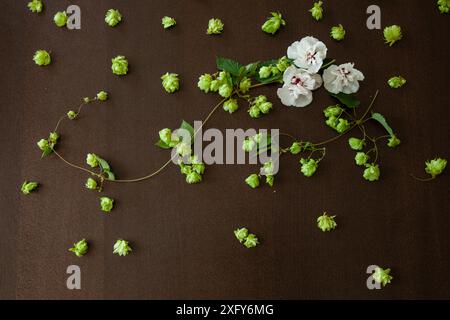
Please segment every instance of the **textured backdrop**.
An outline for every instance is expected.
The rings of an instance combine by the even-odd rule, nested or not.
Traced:
[[[24,1],[3,1],[0,21],[1,37],[0,135],[2,155],[0,177],[0,298],[76,299],[121,298],[283,298],[450,298],[449,172],[432,183],[420,183],[408,177],[410,172],[422,173],[425,159],[439,155],[449,158],[449,102],[450,42],[448,35],[450,15],[441,15],[432,1],[377,1],[382,9],[382,25],[401,24],[405,38],[392,48],[383,44],[382,31],[366,29],[366,9],[373,1],[325,1],[325,19],[316,23],[307,12],[313,1],[221,1],[136,1],[45,1],[45,12],[39,16],[28,12]],[[42,160],[35,143],[51,131],[59,116],[78,105],[80,99],[103,89],[111,93],[108,103],[90,105],[76,122],[64,123],[59,151],[73,162],[84,164],[86,152],[94,152],[109,160],[119,178],[129,178],[149,173],[166,161],[168,153],[152,145],[162,127],[176,127],[182,119],[191,121],[203,118],[219,98],[204,94],[195,87],[200,74],[214,71],[216,54],[246,62],[281,57],[292,42],[310,34],[326,42],[330,56],[341,62],[353,62],[367,76],[358,95],[365,107],[376,90],[381,90],[375,109],[386,116],[404,143],[396,150],[381,146],[381,180],[372,184],[364,181],[344,138],[330,146],[317,174],[309,180],[299,173],[298,157],[283,158],[275,187],[250,190],[242,180],[257,168],[249,166],[209,166],[201,185],[188,186],[175,165],[150,181],[129,185],[107,185],[105,193],[118,201],[110,216],[99,212],[98,195],[83,188],[86,176],[65,166],[54,155]],[[322,89],[315,93],[313,105],[303,109],[283,107],[276,96],[276,85],[258,90],[274,101],[274,112],[258,120],[250,119],[243,104],[236,114],[217,112],[207,126],[219,128],[277,128],[313,142],[331,137],[333,133],[324,123],[322,109],[333,102]],[[57,28],[52,21],[53,14],[71,4],[82,7],[82,29],[76,32]],[[365,268],[373,263],[392,268],[394,282],[382,290],[367,290]],[[288,24],[274,37],[262,33],[259,28],[272,10],[281,11]],[[234,239],[233,229],[246,225],[261,238],[261,245],[249,251]],[[172,96],[163,92],[159,77],[167,71],[181,74],[182,89]],[[66,290],[66,267],[72,263],[81,266],[83,290]],[[325,235],[315,226],[315,218],[324,211],[337,215],[338,229]],[[121,54],[128,56],[131,68],[128,75],[119,79],[110,72],[111,57]],[[134,251],[127,258],[112,255],[112,246],[117,237],[131,240]],[[92,246],[87,256],[80,259],[67,251],[74,241],[86,237]],[[53,63],[44,69],[33,64],[33,51],[42,48],[52,51]],[[218,16],[226,23],[223,35],[212,37],[205,34],[207,21]],[[103,14],[110,8],[118,8],[125,18],[116,28],[106,27]],[[24,179],[41,181],[39,191],[26,197],[19,194],[18,188]],[[349,33],[341,44],[329,39],[330,26],[343,23]],[[409,80],[407,86],[397,91],[387,88],[386,79],[399,73]],[[163,15],[175,16],[179,25],[168,31],[163,29],[160,22]],[[375,125],[370,130],[383,134]]]

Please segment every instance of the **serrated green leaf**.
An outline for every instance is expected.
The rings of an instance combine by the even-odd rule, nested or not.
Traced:
[[[239,62],[230,59],[219,57],[217,57],[216,60],[217,68],[220,70],[228,72],[232,75],[238,77],[239,77],[240,73],[240,70],[242,66]]]
[[[190,133],[191,137],[191,141],[193,144],[194,132],[194,128],[187,122],[183,120],[181,125],[180,128],[181,129],[187,130]]]
[[[355,108],[359,106],[360,105],[360,101],[355,98],[352,94],[346,94],[342,93],[336,94],[330,93],[331,96],[339,100],[341,103],[350,108]]]
[[[388,125],[387,121],[383,115],[379,113],[373,113],[372,115],[372,119],[373,119],[380,123],[385,129],[388,133],[389,135],[394,136],[394,132],[392,128]]]
[[[160,148],[165,149],[170,149],[171,147],[167,144],[161,140],[160,140],[154,144]]]

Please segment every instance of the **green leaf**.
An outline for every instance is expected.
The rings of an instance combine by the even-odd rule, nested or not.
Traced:
[[[170,149],[171,147],[167,144],[161,140],[160,140],[154,144],[160,148],[165,149]]]
[[[246,76],[251,77],[255,75],[256,71],[258,68],[259,62],[254,62],[256,63],[251,63],[246,66],[245,68],[245,72],[244,76]]]
[[[187,122],[183,120],[181,124],[180,129],[182,129],[186,130],[190,133],[191,137],[191,141],[193,144],[194,132],[194,128]]]
[[[388,125],[387,121],[383,115],[379,113],[373,113],[372,115],[372,119],[373,119],[380,123],[385,129],[389,134],[389,135],[394,136],[394,132],[392,128]]]
[[[330,93],[331,96],[339,100],[341,103],[350,108],[355,108],[359,106],[360,105],[360,101],[355,98],[352,94],[346,94],[342,93],[336,94]]]
[[[255,74],[255,77],[257,81],[264,84],[268,83],[277,82],[277,81],[281,82],[283,77],[283,73],[281,72],[278,74],[264,79],[259,77],[259,71],[262,67],[267,66],[276,66],[278,62],[278,60],[269,60],[259,63]]]
[[[108,176],[106,177],[110,180],[115,180],[115,176],[114,173],[108,170],[105,170],[104,173]]]
[[[228,72],[232,75],[238,77],[240,74],[240,70],[242,66],[239,62],[233,60],[220,57],[217,57],[216,60],[217,68],[220,70]]]
[[[111,169],[109,165],[108,162],[101,158],[97,156],[98,157],[96,157],[100,167],[104,172],[112,170]]]

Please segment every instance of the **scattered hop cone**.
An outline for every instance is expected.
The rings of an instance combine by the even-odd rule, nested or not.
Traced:
[[[388,84],[391,88],[396,89],[401,87],[406,84],[407,81],[401,76],[395,76],[397,77],[393,77],[388,80]]]
[[[43,4],[41,0],[31,0],[27,5],[30,11],[36,13],[41,13],[43,9]]]
[[[99,164],[98,160],[96,155],[92,153],[88,153],[86,158],[86,162],[90,167],[94,168],[98,166]]]
[[[316,171],[318,167],[318,163],[316,160],[312,159],[307,160],[307,159],[302,158],[300,159],[301,167],[301,172],[307,177],[311,177]]]
[[[235,230],[234,229],[234,233],[239,242],[242,243],[247,238],[248,234],[248,229],[246,228],[239,228]]]
[[[388,139],[388,141],[387,145],[392,148],[394,148],[401,144],[401,140],[399,139],[394,135],[392,136]]]
[[[114,205],[114,200],[108,197],[101,197],[100,200],[100,206],[102,211],[109,213],[113,209]]]
[[[365,141],[363,140],[352,137],[352,138],[349,139],[348,142],[351,149],[354,150],[358,151],[363,149],[365,145]]]
[[[363,175],[364,179],[365,179],[372,182],[378,180],[379,180],[380,174],[379,166],[374,164],[367,165],[366,163],[366,168],[364,171]]]
[[[335,26],[331,28],[330,37],[337,41],[341,41],[345,38],[346,32],[342,24],[337,25],[339,26]]]
[[[355,157],[355,161],[358,166],[364,166],[367,162],[369,159],[369,155],[363,152],[358,152]]]
[[[92,179],[93,178],[88,178],[85,184],[85,187],[88,189],[93,190],[97,189],[97,184],[96,180]]]
[[[118,75],[120,76],[125,75],[128,73],[129,64],[128,61],[125,56],[123,56],[119,55],[112,59],[112,67],[111,67],[113,74]]]
[[[289,150],[290,150],[291,154],[295,155],[300,153],[302,150],[301,144],[298,142],[294,142],[291,146]]]
[[[88,251],[89,248],[88,245],[87,241],[84,239],[81,240],[75,243],[73,247],[69,249],[69,251],[74,253],[77,257],[81,257],[85,255]]]
[[[384,35],[385,42],[391,46],[398,41],[402,39],[402,30],[400,26],[396,25],[393,25],[385,28],[383,33]]]
[[[41,66],[45,66],[50,64],[51,62],[51,57],[49,53],[45,50],[37,50],[34,55],[33,58],[34,62],[38,65]]]
[[[258,187],[260,183],[260,180],[258,175],[256,174],[251,174],[250,176],[246,178],[245,182],[252,188],[254,189]]]
[[[162,24],[164,29],[167,29],[171,27],[176,25],[176,20],[173,18],[166,16],[162,18]]]
[[[450,11],[450,0],[438,0],[437,3],[439,11],[444,14],[445,13],[449,13]]]
[[[321,1],[319,1],[313,4],[315,5],[308,11],[310,11],[313,18],[318,21],[322,19],[323,17],[323,6],[322,8],[323,2]]]
[[[226,101],[223,106],[223,109],[231,114],[238,110],[238,103],[236,99],[230,99]]]
[[[259,243],[258,238],[253,234],[249,234],[243,243],[246,248],[251,248],[256,247]]]
[[[54,22],[58,27],[62,27],[66,26],[68,18],[66,12],[62,11],[64,12],[57,12],[54,16]]]
[[[209,20],[208,25],[207,34],[210,35],[218,34],[222,33],[224,26],[223,22],[219,19],[215,18]]]
[[[119,10],[113,9],[109,9],[106,13],[105,17],[105,21],[108,26],[113,27],[114,27],[121,22],[122,18],[122,16]]]
[[[268,20],[263,24],[261,28],[263,32],[274,35],[280,28],[280,27],[285,25],[286,23],[282,18],[282,17],[281,13],[277,12],[271,12],[272,17],[268,18]]]
[[[33,191],[37,189],[39,185],[37,182],[29,182],[25,181],[22,185],[21,187],[21,191],[24,195],[28,195],[29,194]]]
[[[390,274],[390,270],[391,271],[389,268],[385,269],[378,267],[373,274],[372,278],[378,283],[382,284],[384,288],[388,283],[390,283],[393,278]]]
[[[178,74],[172,73],[167,73],[162,76],[161,75],[162,85],[166,92],[171,93],[178,91],[180,86]]]
[[[200,90],[206,92],[204,93],[208,93],[211,89],[212,76],[209,74],[204,74],[199,77],[198,86]]]
[[[426,162],[425,165],[426,165],[425,169],[426,173],[430,174],[433,178],[434,178],[442,173],[446,167],[447,163],[447,160],[445,159],[440,158],[436,158],[434,159]]]
[[[97,100],[102,101],[106,101],[108,98],[108,93],[104,91],[99,91],[101,92],[97,93]]]
[[[334,219],[337,216],[328,216],[326,212],[322,214],[324,215],[318,217],[317,220],[317,224],[318,228],[322,230],[324,232],[328,232],[335,229],[337,226],[337,224]]]
[[[118,255],[121,256],[125,256],[129,254],[132,250],[132,249],[130,246],[128,241],[121,239],[120,239],[116,241],[113,248],[113,253]]]
[[[73,120],[77,117],[77,113],[76,112],[71,110],[71,112],[70,110],[67,114],[68,119]]]

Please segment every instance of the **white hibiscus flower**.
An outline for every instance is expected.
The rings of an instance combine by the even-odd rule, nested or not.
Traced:
[[[359,81],[364,80],[364,76],[362,72],[354,68],[354,63],[347,63],[338,66],[332,65],[325,70],[323,74],[324,87],[328,91],[335,94],[342,93],[349,94],[357,92],[359,89]]]
[[[298,41],[294,42],[287,50],[287,54],[288,58],[294,60],[295,65],[300,68],[307,70],[309,73],[313,74],[317,73],[320,69],[327,54],[327,48],[324,43],[313,37],[305,37]]]
[[[310,104],[313,100],[311,91],[319,88],[322,84],[322,80],[319,74],[311,74],[294,66],[290,66],[284,73],[283,78],[284,83],[283,87],[278,89],[277,94],[283,104],[287,106],[304,107]]]

